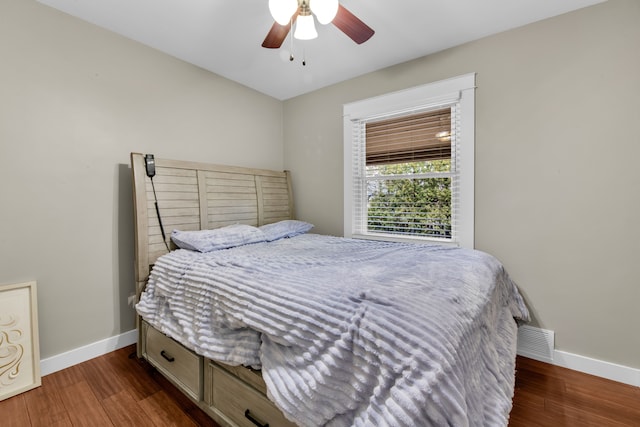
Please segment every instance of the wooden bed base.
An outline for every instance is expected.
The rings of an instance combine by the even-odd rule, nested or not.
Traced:
[[[131,153],[135,225],[135,274],[137,299],[144,289],[152,266],[157,258],[172,249],[170,237],[172,229],[187,230],[211,229],[237,223],[256,226],[294,218],[291,182],[289,172],[225,166],[173,160],[155,159],[155,177],[147,177],[144,154]],[[259,372],[247,368],[226,366],[198,355],[158,331],[138,317],[137,324],[139,334],[137,350],[138,357],[144,357],[166,377],[221,425],[233,427],[278,426],[293,426],[266,397],[266,387]],[[156,208],[156,200],[161,220],[159,222]],[[160,223],[164,226],[165,238],[162,233]]]

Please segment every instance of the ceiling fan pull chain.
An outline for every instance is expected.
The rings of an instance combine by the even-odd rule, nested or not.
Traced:
[[[290,55],[289,60],[292,61],[294,60],[293,51],[293,20],[291,17],[290,22],[290,26],[291,30],[289,31],[290,41]]]

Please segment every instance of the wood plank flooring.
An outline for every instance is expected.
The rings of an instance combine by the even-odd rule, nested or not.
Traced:
[[[133,345],[44,377],[41,387],[0,402],[0,425],[4,427],[67,426],[116,427],[125,426],[178,426],[182,427],[217,426],[209,417],[144,361],[131,356],[136,349]],[[514,404],[509,427],[542,427],[583,426],[613,427],[622,426],[640,427],[640,388],[629,386],[523,358],[518,357]]]
[[[513,408],[511,413],[509,427],[549,426],[612,427],[630,426],[640,427],[640,388],[589,375],[526,358],[517,357],[516,385]]]
[[[41,387],[0,402],[0,427],[65,426],[117,427],[124,426],[149,427],[178,426],[182,427],[217,426],[200,408],[183,395],[146,362],[135,357],[135,346],[129,346],[119,350],[43,377]]]

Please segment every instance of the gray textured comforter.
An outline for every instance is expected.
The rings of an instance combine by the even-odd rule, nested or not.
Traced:
[[[260,243],[203,254],[185,250],[175,251],[158,259],[137,310],[153,326],[202,355],[228,364],[261,367],[270,397],[288,418],[302,426],[340,426],[361,425],[384,426],[506,426],[513,396],[516,335],[515,318],[528,319],[528,312],[515,286],[497,260],[484,252],[438,246],[353,240],[309,234],[267,243]]]

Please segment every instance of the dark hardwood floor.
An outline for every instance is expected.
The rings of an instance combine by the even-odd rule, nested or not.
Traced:
[[[583,426],[604,427],[627,426],[640,427],[640,388],[608,380],[526,358],[517,357],[516,385],[513,408],[511,413],[509,427],[550,426]]]
[[[55,426],[89,426],[93,427],[148,426],[218,426],[213,421],[146,362],[135,357],[135,346],[129,346],[119,350],[43,377],[41,387],[0,402],[0,427]]]
[[[147,363],[131,356],[136,347],[131,346],[44,377],[41,387],[0,402],[0,426],[7,427],[52,426],[186,426],[217,426],[199,408],[185,397]],[[518,358],[514,404],[509,427],[550,426],[629,426],[640,427],[640,389],[523,358]]]

